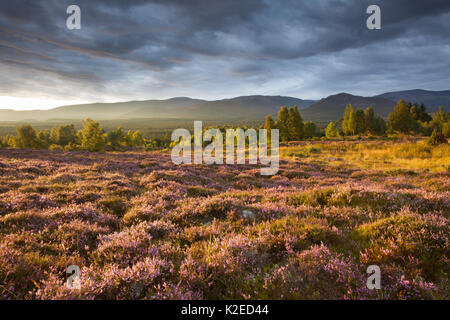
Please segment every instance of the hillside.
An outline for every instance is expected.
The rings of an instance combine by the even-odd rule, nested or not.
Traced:
[[[210,101],[191,105],[174,110],[178,113],[166,114],[172,117],[192,118],[207,120],[215,120],[222,119],[239,120],[262,119],[268,114],[276,115],[280,106],[292,106],[296,105],[300,110],[304,109],[316,101],[310,100],[304,100],[296,98],[279,96],[244,96],[230,99],[226,99],[214,101]],[[150,112],[142,109],[139,114],[151,116]]]
[[[321,122],[330,121],[334,121],[342,117],[346,106],[350,104],[354,106],[354,107],[363,108],[370,106],[374,108],[376,113],[386,117],[392,110],[395,105],[394,101],[383,98],[375,97],[368,97],[356,96],[345,93],[339,93],[320,100],[316,103],[313,104],[301,112],[303,119],[308,120]]]
[[[438,106],[441,106],[449,108],[450,106],[450,90],[442,91],[433,91],[418,89],[413,90],[401,91],[394,92],[390,92],[386,93],[376,96],[377,97],[383,98],[395,101],[402,99],[406,101],[416,102],[420,103],[424,103],[427,107],[428,111],[433,112],[438,110]]]
[[[185,107],[185,106],[205,102],[205,100],[195,99],[181,97],[164,100],[156,100],[136,101],[112,103],[100,103],[73,105],[64,106],[48,110],[17,111],[11,110],[0,110],[0,120],[7,121],[38,120],[61,119],[80,119],[91,118],[105,120],[113,120],[120,119],[137,118],[141,117],[141,110],[144,109],[154,117],[163,117],[173,109]]]
[[[316,101],[310,100],[304,100],[296,98],[279,96],[243,96],[230,99],[226,99],[214,101],[209,101],[182,97],[163,100],[156,100],[136,101],[112,103],[99,103],[64,106],[48,110],[17,111],[4,109],[0,111],[0,120],[5,121],[16,121],[62,119],[84,119],[89,117],[99,120],[117,120],[143,118],[163,118],[208,120],[224,119],[243,120],[262,119],[268,114],[275,114],[280,106],[285,105],[296,105],[301,109],[305,108]]]
[[[42,121],[55,119],[68,120],[77,120],[89,118],[100,120],[152,119],[215,120],[262,120],[268,114],[275,116],[280,106],[298,106],[304,119],[319,122],[334,121],[342,117],[346,105],[351,104],[356,108],[374,107],[375,113],[385,117],[390,113],[398,100],[402,99],[413,102],[425,103],[429,112],[434,112],[438,110],[438,106],[442,105],[446,111],[450,108],[450,91],[430,91],[417,89],[406,91],[390,92],[371,97],[358,96],[345,93],[341,93],[324,98],[319,101],[307,100],[284,96],[267,96],[259,95],[243,96],[227,99],[209,101],[184,97],[180,97],[163,100],[152,100],[111,103],[99,103],[64,106],[48,110],[17,111],[5,109],[0,109],[0,121]]]

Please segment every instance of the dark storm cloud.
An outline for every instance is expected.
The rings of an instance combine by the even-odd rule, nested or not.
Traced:
[[[450,39],[450,1],[373,0],[285,1],[235,0],[220,1],[202,0],[149,1],[139,0],[124,1],[112,0],[18,0],[0,2],[0,67],[8,72],[2,72],[0,83],[12,95],[27,92],[31,95],[38,90],[57,96],[77,95],[93,101],[117,99],[154,98],[178,95],[197,95],[202,97],[229,96],[246,93],[287,94],[308,98],[315,98],[338,91],[347,91],[360,94],[372,94],[393,89],[424,87],[428,89],[444,89],[450,78],[448,74]],[[82,30],[68,30],[66,26],[66,7],[71,4],[80,5],[82,13]],[[366,8],[372,4],[380,5],[382,12],[382,30],[368,30],[365,25],[367,17]],[[33,76],[23,79],[27,71],[33,72]],[[422,74],[423,82],[416,78]]]

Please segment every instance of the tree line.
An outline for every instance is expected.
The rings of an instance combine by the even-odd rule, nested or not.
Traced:
[[[429,140],[431,144],[437,144],[446,141],[446,137],[450,137],[450,112],[444,112],[441,106],[438,112],[431,115],[427,113],[425,106],[411,103],[400,100],[389,115],[386,122],[382,117],[375,115],[373,107],[363,109],[359,108],[355,110],[352,105],[346,106],[343,118],[335,122],[330,122],[324,131],[318,130],[318,126],[310,121],[304,123],[297,106],[289,107],[284,106],[279,109],[276,121],[270,115],[266,116],[263,128],[268,129],[269,135],[271,129],[278,129],[281,142],[295,141],[314,138],[335,138],[344,136],[365,135],[363,134],[380,136],[389,133],[420,134],[431,136]],[[22,125],[17,128],[17,134],[0,137],[0,147],[45,149],[70,151],[83,150],[94,152],[109,150],[126,150],[132,148],[138,148],[148,150],[170,147],[170,140],[158,139],[144,139],[139,131],[128,130],[127,132],[121,127],[106,133],[96,121],[88,119],[82,122],[82,129],[77,131],[73,124],[55,126],[50,130],[37,130],[30,125]]]
[[[369,107],[365,109],[359,108],[355,109],[352,105],[347,105],[342,118],[335,122],[329,122],[324,131],[318,130],[317,125],[312,122],[303,122],[302,118],[296,106],[292,107],[281,107],[278,112],[276,122],[272,119],[271,115],[266,116],[264,128],[269,129],[279,128],[280,140],[284,142],[306,139],[317,137],[334,138],[345,136],[366,135],[381,136],[387,134],[401,133],[404,134],[442,135],[444,137],[450,137],[450,112],[446,112],[440,107],[438,112],[432,116],[427,113],[425,105],[414,104],[400,100],[389,115],[386,122],[381,116],[375,114],[373,107]]]
[[[0,147],[23,148],[43,149],[72,151],[83,150],[94,152],[104,151],[105,147],[111,150],[119,150],[125,148],[131,148],[142,147],[146,143],[151,143],[154,141],[146,141],[139,131],[135,131],[129,130],[126,134],[121,127],[106,134],[104,130],[101,128],[99,123],[91,119],[82,121],[82,129],[77,131],[73,124],[55,126],[50,130],[42,130],[38,131],[30,125],[22,125],[17,127],[17,132],[16,136],[8,135],[3,138],[0,137]]]
[[[282,106],[278,112],[277,119],[275,122],[272,118],[270,114],[266,116],[264,125],[264,129],[268,129],[269,134],[271,129],[279,129],[279,134],[280,140],[284,142],[289,141],[301,140],[305,138],[309,138],[316,135],[316,125],[312,122],[304,123],[302,118],[298,110],[297,106],[290,107]]]

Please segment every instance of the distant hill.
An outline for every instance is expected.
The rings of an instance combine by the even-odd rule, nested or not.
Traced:
[[[320,122],[334,121],[342,117],[344,113],[346,105],[351,104],[355,108],[365,108],[371,105],[374,109],[376,114],[386,118],[398,101],[402,99],[409,102],[416,103],[424,103],[428,112],[436,112],[439,106],[443,106],[445,111],[450,109],[450,90],[446,91],[430,91],[417,89],[413,90],[386,93],[372,97],[367,97],[357,96],[346,93],[341,93],[327,97],[313,104],[301,112],[302,116],[305,120],[310,120]]]
[[[418,89],[413,90],[401,91],[394,92],[390,92],[386,93],[376,96],[377,97],[383,98],[395,101],[402,99],[406,101],[422,103],[424,103],[428,111],[433,112],[437,111],[439,105],[450,109],[450,90],[442,91],[433,91]]]
[[[275,115],[280,106],[285,106],[297,105],[299,109],[304,109],[316,101],[312,100],[304,100],[296,98],[279,96],[243,96],[230,99],[211,101],[181,97],[164,100],[153,100],[110,103],[99,103],[64,106],[48,110],[17,111],[11,110],[0,110],[0,121],[16,121],[62,119],[85,119],[89,117],[98,120],[134,119],[139,118],[164,118],[210,120],[247,120],[262,119],[268,114]]]
[[[430,91],[417,89],[405,91],[391,92],[372,97],[365,97],[342,93],[330,96],[319,101],[298,99],[293,97],[279,96],[265,96],[261,95],[243,96],[227,99],[210,101],[185,97],[178,97],[165,100],[157,100],[135,101],[112,103],[99,103],[64,106],[48,110],[17,111],[4,109],[0,109],[0,121],[16,121],[77,120],[89,118],[97,120],[111,120],[144,119],[148,118],[161,119],[230,120],[263,120],[267,113],[275,116],[281,106],[292,106],[297,105],[304,119],[319,122],[335,121],[343,116],[346,105],[351,104],[356,108],[374,107],[375,113],[385,117],[390,113],[398,100],[402,99],[413,102],[425,103],[429,112],[437,111],[437,106],[442,105],[446,111],[450,108],[450,91]]]
[[[225,119],[236,120],[263,119],[268,114],[276,115],[280,106],[292,106],[296,105],[300,110],[309,106],[316,101],[310,100],[304,100],[296,98],[279,96],[243,96],[230,99],[203,102],[186,106],[182,108],[175,108],[165,113],[165,117],[198,119],[209,120]],[[135,114],[129,114],[129,116],[137,115],[146,116],[152,116],[153,110],[146,108],[142,108]]]
[[[173,111],[190,105],[206,102],[205,100],[187,98],[183,97],[178,97],[165,100],[156,100],[136,101],[113,103],[100,103],[76,105],[65,106],[52,109],[46,112],[46,117],[62,119],[84,119],[88,117],[106,120],[110,119],[127,118],[133,117],[138,118],[143,116],[142,111],[144,110],[149,116],[158,118],[165,117]]]
[[[394,101],[383,98],[375,97],[368,97],[356,96],[346,93],[341,93],[329,96],[313,104],[301,112],[302,117],[306,120],[317,121],[317,122],[334,121],[342,117],[346,106],[350,104],[354,106],[354,108],[365,108],[371,105],[374,109],[376,114],[383,116],[387,116],[392,110],[395,105]]]

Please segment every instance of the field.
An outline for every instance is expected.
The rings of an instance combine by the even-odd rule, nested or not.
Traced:
[[[141,153],[99,153],[14,149],[0,149],[0,299],[450,299],[449,279],[450,145],[428,147],[420,141],[375,141],[304,142],[283,147],[280,151],[282,158],[278,175],[261,177],[259,167],[247,165],[190,165],[174,166],[167,152]],[[81,269],[81,290],[69,289],[66,285],[66,267],[77,264]],[[381,270],[381,290],[369,290],[366,285],[368,265],[378,265]]]

